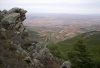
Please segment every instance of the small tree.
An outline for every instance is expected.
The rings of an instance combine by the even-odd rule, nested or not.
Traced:
[[[86,46],[83,41],[84,40],[80,40],[78,41],[77,41],[74,47],[72,52],[68,53],[68,58],[72,64],[72,68],[93,68],[93,63],[88,52],[87,51]]]

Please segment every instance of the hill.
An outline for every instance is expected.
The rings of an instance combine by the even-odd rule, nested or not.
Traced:
[[[90,53],[93,57],[92,58],[97,61],[100,61],[100,31],[92,31],[88,32],[78,35],[77,36],[70,39],[65,40],[55,44],[51,43],[51,45],[50,43],[48,47],[53,54],[57,57],[62,59],[67,60],[67,53],[73,50],[73,47],[75,43],[76,43],[79,38],[83,38],[85,43],[87,47],[88,52],[90,52]]]

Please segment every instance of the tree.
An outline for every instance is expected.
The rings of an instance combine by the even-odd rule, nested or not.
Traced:
[[[91,58],[91,57],[87,51],[86,46],[83,41],[84,40],[78,40],[75,45],[72,52],[68,53],[68,58],[72,64],[72,68],[93,68],[93,62]]]

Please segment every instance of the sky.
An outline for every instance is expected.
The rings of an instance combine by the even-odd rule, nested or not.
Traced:
[[[0,10],[7,9],[8,10],[14,7],[19,7],[25,9],[30,13],[60,13],[75,14],[100,14],[100,0],[0,0]]]

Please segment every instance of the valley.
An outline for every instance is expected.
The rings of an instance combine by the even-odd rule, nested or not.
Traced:
[[[32,15],[27,15],[27,18],[29,19],[26,20],[24,25],[28,27],[27,28],[37,32],[41,35],[40,36],[44,37],[48,37],[48,39],[52,42],[57,42],[70,38],[74,37],[79,34],[91,31],[100,31],[100,16],[98,15],[78,15],[62,14],[34,14]]]

